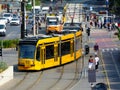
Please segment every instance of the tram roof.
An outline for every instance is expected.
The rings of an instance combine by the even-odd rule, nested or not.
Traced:
[[[51,35],[38,35],[36,36],[31,36],[25,37],[25,38],[20,40],[19,44],[24,44],[22,43],[27,44],[33,44],[33,45],[37,43],[38,40],[52,37]]]
[[[49,35],[42,34],[35,36],[31,36],[25,37],[25,38],[20,40],[19,45],[22,44],[31,44],[36,45],[38,40],[49,38],[54,37],[58,37],[72,33],[74,33],[80,30],[80,27],[66,27],[65,29],[65,26],[63,30],[60,31],[62,32],[57,33],[53,33]]]

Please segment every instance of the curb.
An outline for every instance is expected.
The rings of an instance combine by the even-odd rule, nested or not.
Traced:
[[[9,66],[6,70],[1,73],[0,74],[0,86],[1,86],[6,83],[13,79],[13,66]]]

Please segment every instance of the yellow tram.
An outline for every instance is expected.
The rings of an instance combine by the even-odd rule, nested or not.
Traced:
[[[76,60],[80,58],[82,54],[82,31],[80,30],[64,30],[60,33],[62,34],[56,34],[34,37],[27,37],[19,41],[18,50],[18,70],[40,70],[53,67],[62,65]]]

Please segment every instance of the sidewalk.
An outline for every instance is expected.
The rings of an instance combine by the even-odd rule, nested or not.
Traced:
[[[112,48],[116,47],[120,45],[120,42],[116,36],[114,36],[114,32],[115,32],[117,31],[113,31],[112,33],[107,31],[106,29],[96,29],[92,28],[91,31],[91,35],[89,39],[90,40],[83,39],[86,40],[82,42],[85,43],[87,43],[90,47],[90,53],[84,57],[84,69],[82,73],[82,77],[78,83],[73,87],[72,86],[71,90],[91,90],[91,85],[88,81],[88,60],[90,55],[94,55],[93,47],[95,43],[96,42],[97,42],[100,48],[100,54],[101,54],[102,50],[108,48]],[[101,55],[100,56],[99,54],[100,60],[99,69],[97,73],[96,71],[96,82],[92,84],[94,84],[94,85],[98,83],[105,83],[107,86],[106,76],[104,71],[103,62],[102,64],[102,59]],[[84,30],[83,34],[83,38],[87,37],[86,36],[86,32]]]

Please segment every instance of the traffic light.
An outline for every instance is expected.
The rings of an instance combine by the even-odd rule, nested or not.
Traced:
[[[2,47],[0,47],[0,56],[2,56]]]
[[[89,46],[87,45],[85,45],[84,49],[85,47],[85,55],[89,54]]]

